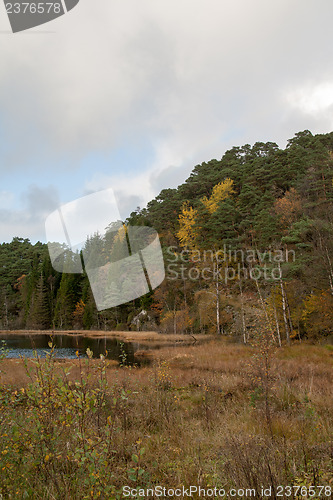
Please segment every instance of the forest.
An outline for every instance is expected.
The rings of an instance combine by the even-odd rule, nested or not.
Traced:
[[[150,226],[158,232],[164,257],[166,277],[161,285],[139,299],[98,313],[86,274],[59,273],[52,268],[47,244],[17,237],[0,245],[0,328],[4,330],[19,329],[47,330],[52,329],[153,330],[165,333],[182,334],[208,333],[235,337],[246,343],[251,340],[251,333],[260,324],[269,329],[278,344],[297,339],[318,340],[331,337],[333,332],[333,132],[315,135],[307,130],[295,134],[283,150],[273,142],[249,144],[227,150],[219,160],[214,159],[195,166],[187,180],[175,189],[165,189],[143,209],[138,208],[124,222],[125,226]],[[102,255],[110,241],[107,231],[104,236],[96,233],[87,239],[86,246],[98,242]]]

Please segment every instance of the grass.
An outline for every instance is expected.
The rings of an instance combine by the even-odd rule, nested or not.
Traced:
[[[247,347],[215,340],[203,345],[168,347],[150,352],[151,363],[140,367],[119,366],[112,362],[92,359],[57,362],[52,354],[45,360],[20,361],[5,359],[1,361],[0,422],[0,492],[4,498],[65,499],[124,498],[123,487],[144,488],[162,485],[168,488],[196,486],[240,490],[233,498],[247,498],[241,489],[256,489],[256,498],[268,498],[261,493],[261,487],[271,488],[271,498],[278,498],[278,486],[333,486],[333,353],[323,346],[299,345],[268,351],[263,344]]]

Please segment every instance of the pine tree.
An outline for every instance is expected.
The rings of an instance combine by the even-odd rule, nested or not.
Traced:
[[[47,286],[45,284],[44,277],[41,272],[38,282],[37,286],[32,295],[31,303],[28,317],[27,322],[27,326],[31,328],[38,329],[46,329],[50,328],[51,319],[49,299]]]

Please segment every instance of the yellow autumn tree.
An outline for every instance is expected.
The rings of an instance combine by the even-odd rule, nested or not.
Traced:
[[[217,209],[220,202],[228,198],[232,194],[234,194],[233,184],[234,182],[232,179],[228,178],[214,186],[211,196],[209,198],[205,197],[202,198],[201,201],[208,210],[210,214],[213,214]]]
[[[322,290],[308,296],[304,301],[304,307],[302,317],[307,333],[314,337],[322,335],[324,333],[330,333],[333,328],[333,295],[328,291]]]
[[[122,224],[119,228],[116,235],[114,243],[116,244],[118,242],[122,243],[124,240],[126,236],[127,230],[127,228],[125,224]]]
[[[196,222],[197,212],[192,206],[190,206],[187,200],[182,206],[181,212],[179,216],[179,229],[176,234],[182,246],[191,249],[195,247],[197,236],[199,229],[195,227]],[[220,202],[228,198],[232,194],[234,193],[233,184],[233,179],[228,178],[213,187],[212,195],[208,198],[204,197],[200,200],[208,210],[210,214],[213,214],[217,209]]]
[[[83,318],[86,304],[84,303],[82,299],[81,299],[76,303],[74,313],[73,311],[74,324],[76,328],[82,327],[83,322]]]
[[[192,248],[195,246],[196,236],[196,232],[194,227],[195,225],[195,220],[197,212],[194,208],[190,206],[187,200],[183,205],[179,216],[179,220],[180,228],[176,234],[182,246]]]

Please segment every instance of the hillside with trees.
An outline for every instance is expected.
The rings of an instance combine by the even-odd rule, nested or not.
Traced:
[[[284,150],[272,142],[233,147],[219,160],[214,159],[196,166],[187,180],[176,189],[165,189],[143,209],[136,209],[125,222],[129,225],[151,226],[159,233],[165,261],[166,278],[160,286],[143,297],[114,308],[98,313],[86,274],[59,273],[52,268],[47,245],[41,243],[31,244],[29,240],[16,237],[12,242],[0,244],[0,329],[94,329],[117,330],[154,329],[167,333],[212,333],[235,336],[247,343],[251,338],[251,331],[259,324],[265,324],[278,344],[304,338],[316,340],[333,334],[333,133],[313,135],[308,130],[295,134]],[[95,233],[85,244],[99,243],[102,255],[113,241],[106,232],[105,238]]]

